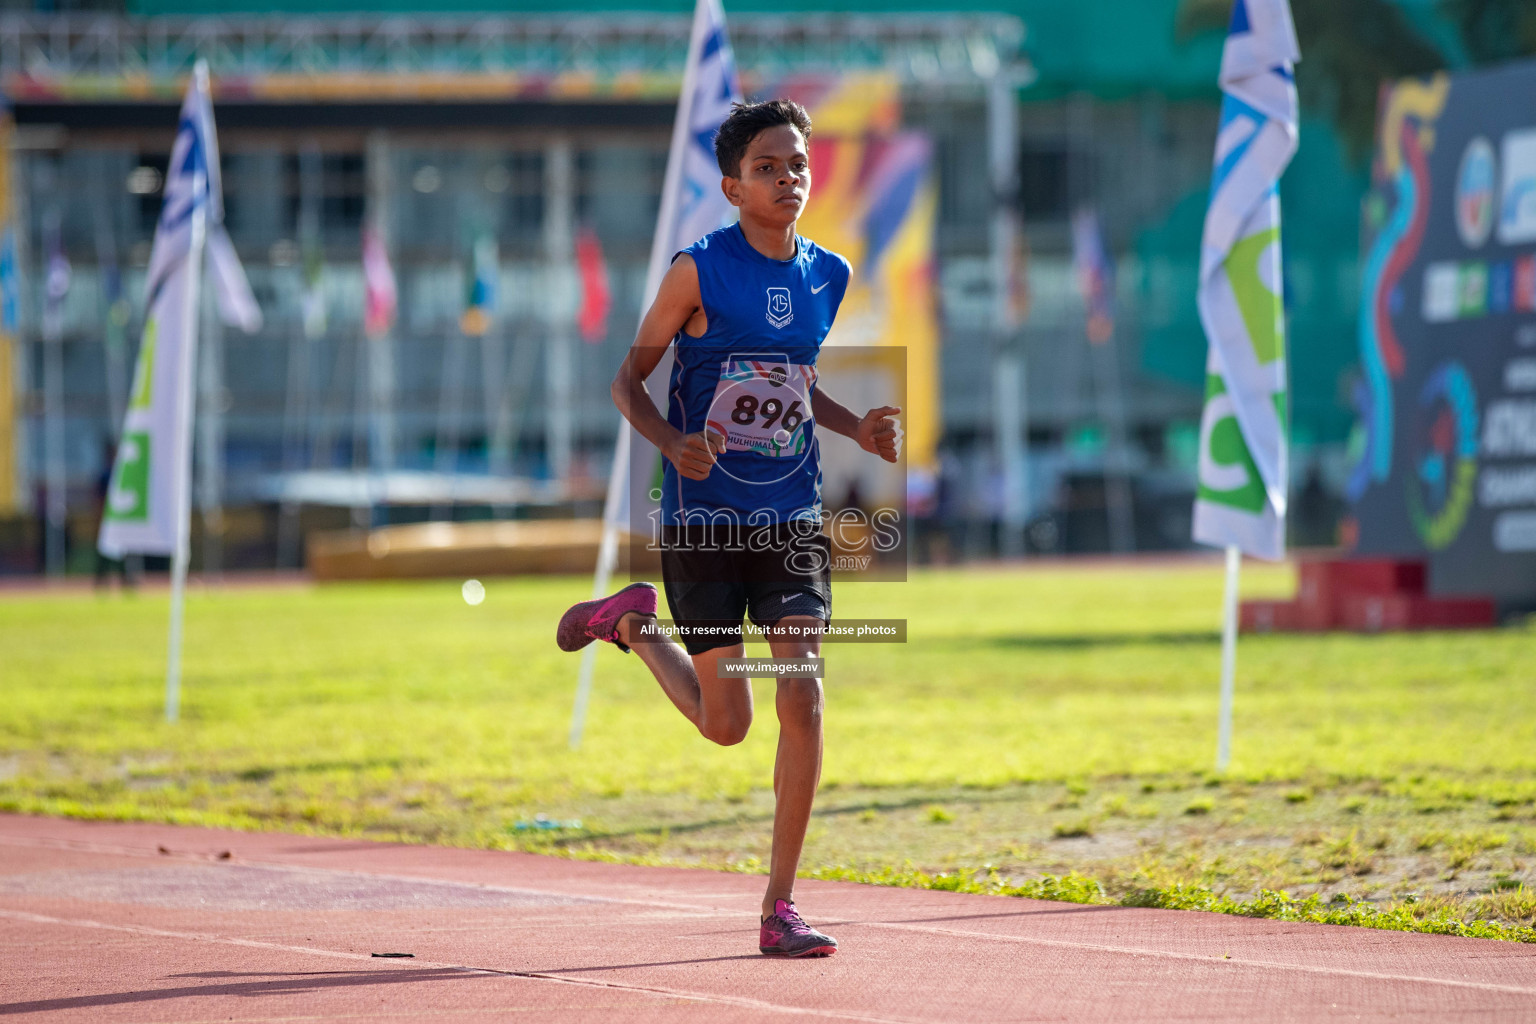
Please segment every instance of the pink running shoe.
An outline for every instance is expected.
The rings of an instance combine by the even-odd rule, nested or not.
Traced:
[[[760,934],[760,950],[763,954],[790,957],[819,957],[833,955],[837,949],[836,939],[812,929],[800,916],[793,903],[779,898],[775,903],[775,913],[762,922]]]
[[[630,585],[608,597],[578,603],[565,612],[557,628],[557,643],[563,651],[572,652],[582,649],[595,639],[612,643],[627,653],[631,649],[619,641],[618,624],[623,615],[632,611],[645,615],[654,615],[657,608],[657,590],[653,584],[643,582]]]

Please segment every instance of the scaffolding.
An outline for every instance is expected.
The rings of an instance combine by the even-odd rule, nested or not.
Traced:
[[[104,15],[50,15],[7,13],[0,16],[0,76],[8,82],[132,83],[150,92],[183,78],[201,57],[219,78],[371,76],[375,75],[470,76],[527,75],[616,77],[637,76],[680,77],[688,40],[688,17],[619,14],[585,17],[255,17],[139,18]],[[746,74],[763,80],[835,67],[893,73],[905,84],[929,87],[978,86],[1005,71],[1014,82],[1028,77],[1024,25],[1018,18],[1002,14],[886,15],[799,14],[791,17],[735,15],[729,26],[738,63]]]

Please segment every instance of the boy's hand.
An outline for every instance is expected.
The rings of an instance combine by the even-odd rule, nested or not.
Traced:
[[[856,428],[854,438],[863,449],[879,456],[886,461],[893,463],[898,459],[904,434],[899,422],[892,418],[903,411],[898,407],[881,407],[867,412]]]
[[[668,457],[683,476],[695,480],[706,480],[716,460],[717,454],[725,451],[726,437],[713,431],[707,430],[681,436]]]

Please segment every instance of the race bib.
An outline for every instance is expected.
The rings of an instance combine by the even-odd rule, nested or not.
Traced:
[[[786,358],[769,355],[750,358],[732,358],[722,363],[720,377],[706,417],[706,429],[726,436],[726,451],[748,451],[770,457],[800,457],[810,444],[813,423],[810,398],[818,375],[814,365],[792,364]]]

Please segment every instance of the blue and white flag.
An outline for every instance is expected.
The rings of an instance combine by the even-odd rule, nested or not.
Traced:
[[[210,204],[209,143],[201,98],[207,95],[208,71],[200,61],[184,102],[166,176],[163,204],[154,239],[146,282],[146,315],[141,345],[104,510],[98,548],[111,558],[128,553],[175,555],[184,543],[189,496],[193,385],[201,263],[207,235]]]
[[[251,333],[261,327],[261,315],[224,226],[217,140],[213,122],[209,73],[206,62],[197,62],[181,112],[167,172],[162,210],[156,229],[146,281],[146,316],[138,359],[104,509],[98,548],[111,558],[130,553],[172,555],[185,545],[190,494],[190,451],[193,409],[193,373],[197,343],[197,314],[205,250],[222,320]]]
[[[697,0],[641,308],[643,316],[652,303],[675,254],[701,237],[730,223],[735,213],[720,189],[721,174],[712,148],[716,131],[742,96],[720,0]],[[603,526],[593,586],[594,597],[603,595],[616,562],[619,532],[624,529],[648,531],[651,521],[645,511],[657,511],[660,490],[652,491],[652,482],[659,477],[660,452],[647,446],[637,458],[632,454],[632,425],[620,421],[603,514]],[[594,644],[583,657],[570,733],[571,747],[579,747],[594,664]],[[664,382],[670,378],[670,353],[654,369],[652,378]]]
[[[250,287],[248,279],[224,224],[224,212],[221,163],[211,101],[211,91],[204,66],[203,76],[195,75],[189,90],[188,103],[196,102],[196,113],[201,137],[204,141],[208,173],[207,264],[221,321],[248,334],[258,333],[263,323],[263,316]]]
[[[1287,378],[1281,268],[1279,180],[1298,146],[1298,106],[1292,68],[1300,56],[1287,0],[1236,0],[1219,76],[1223,95],[1210,201],[1203,233],[1197,305],[1209,343],[1205,408],[1200,431],[1198,488],[1194,519],[1194,540],[1216,546],[1236,546],[1249,555],[1277,560],[1283,557],[1287,488]]]
[[[732,104],[743,100],[739,79],[728,37],[721,0],[697,0],[690,40],[644,292],[641,315],[651,304],[676,253],[705,235],[731,223],[737,214],[720,189],[722,176],[714,152],[714,137],[721,123],[730,115]],[[643,512],[657,506],[649,496],[652,483],[659,474],[659,452],[649,448],[630,465],[630,425],[622,422],[604,517],[608,529],[649,523]],[[665,382],[671,374],[670,354],[653,371],[653,379]]]
[[[732,104],[742,100],[741,88],[728,38],[720,0],[697,0],[681,94],[677,110],[647,278],[643,308],[648,308],[675,253],[702,237],[730,223],[736,214],[720,189],[721,174],[714,153],[713,139],[719,126],[729,116]]]
[[[1071,225],[1074,263],[1077,274],[1079,288],[1085,303],[1087,319],[1087,332],[1090,342],[1097,345],[1104,344],[1112,337],[1114,329],[1114,266],[1108,254],[1097,213],[1092,207],[1082,207],[1074,213]]]

